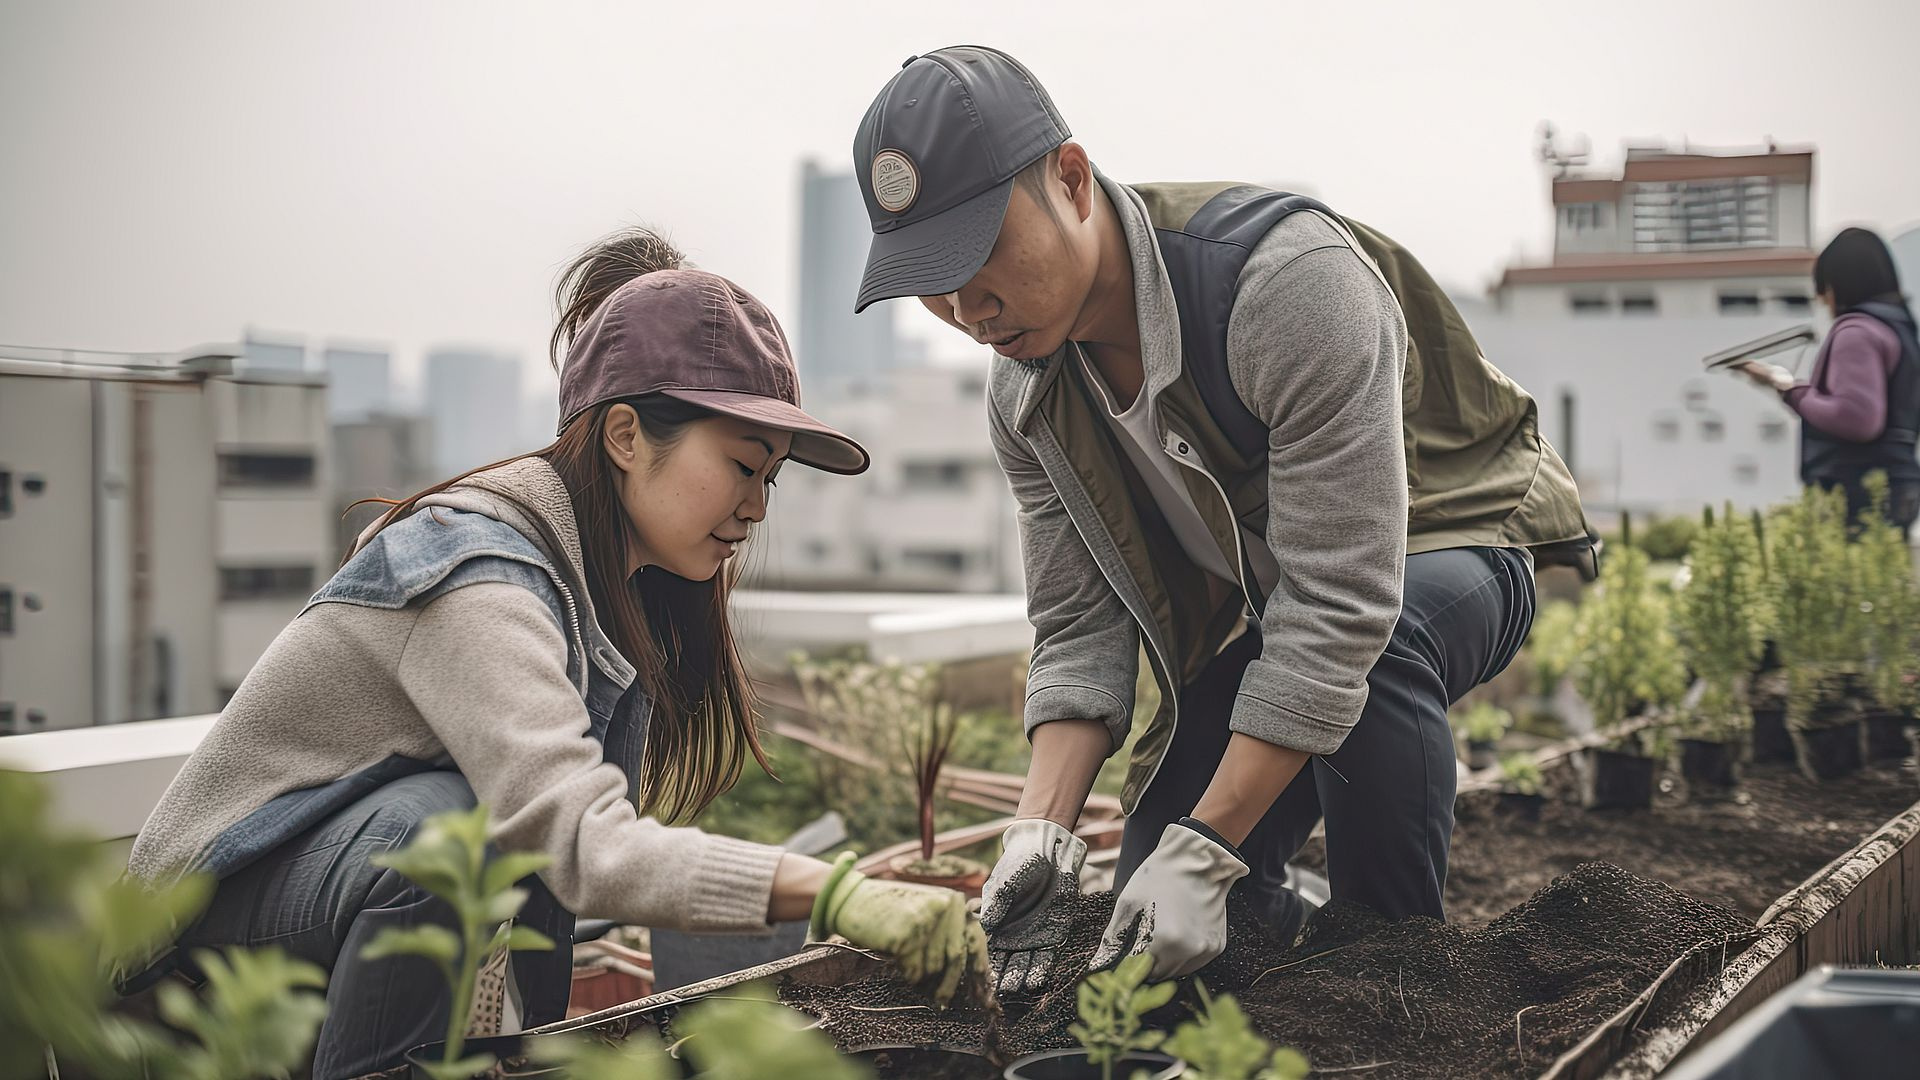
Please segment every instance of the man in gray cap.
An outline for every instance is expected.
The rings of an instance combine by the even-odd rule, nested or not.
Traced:
[[[1332,893],[1392,916],[1440,916],[1456,778],[1448,705],[1507,666],[1531,626],[1534,560],[1592,565],[1592,544],[1570,473],[1539,433],[1535,401],[1485,360],[1454,307],[1415,260],[1389,239],[1309,198],[1230,183],[1120,185],[1097,171],[1029,70],[994,49],[963,45],[911,58],[880,92],[859,127],[853,156],[875,236],[856,307],[907,295],[995,353],[987,408],[993,444],[1018,503],[1030,616],[1037,633],[1023,718],[1034,750],[1025,792],[982,900],[1001,993],[1031,992],[1045,985],[1066,932],[1061,900],[1075,890],[1086,846],[1072,833],[1100,763],[1129,736],[1142,643],[1162,702],[1137,738],[1122,797],[1128,816],[1116,875],[1117,905],[1094,966],[1146,951],[1156,980],[1193,973],[1225,948],[1227,894],[1242,893],[1275,937],[1291,942],[1307,907],[1285,884],[1287,863],[1324,816]]]

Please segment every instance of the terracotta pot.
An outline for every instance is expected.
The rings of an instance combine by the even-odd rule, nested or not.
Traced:
[[[970,898],[979,898],[989,871],[988,866],[966,859],[972,868],[966,874],[950,876],[917,874],[904,868],[917,860],[919,856],[910,854],[895,857],[889,861],[889,870],[892,876],[898,880],[953,889],[961,892]]]

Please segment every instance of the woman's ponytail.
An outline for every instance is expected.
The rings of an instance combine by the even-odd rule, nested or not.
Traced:
[[[561,274],[555,286],[555,306],[559,314],[549,344],[550,362],[557,373],[576,334],[606,299],[627,282],[648,273],[685,267],[686,257],[665,238],[650,229],[635,226],[607,236],[578,255]]]

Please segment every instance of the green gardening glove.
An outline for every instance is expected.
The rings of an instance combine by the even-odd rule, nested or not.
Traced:
[[[814,905],[809,937],[815,941],[836,934],[861,947],[890,954],[910,981],[927,986],[938,1005],[947,1006],[959,992],[976,1001],[984,1001],[988,968],[986,937],[961,893],[954,890],[910,883],[870,878],[852,869],[853,855],[841,855]]]

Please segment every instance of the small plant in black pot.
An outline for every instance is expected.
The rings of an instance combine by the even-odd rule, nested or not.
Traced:
[[[1915,638],[1920,626],[1920,589],[1916,589],[1911,551],[1898,530],[1886,523],[1883,509],[1888,487],[1884,472],[1867,476],[1866,487],[1874,505],[1856,524],[1863,590],[1863,614],[1870,655],[1870,671],[1866,684],[1866,710],[1863,717],[1862,748],[1866,761],[1900,759],[1910,752],[1906,729],[1914,722],[1915,682],[1920,675],[1920,641]]]
[[[1195,989],[1200,1001],[1194,1020],[1181,1023],[1164,1045],[1186,1065],[1182,1080],[1303,1080],[1312,1072],[1309,1060],[1299,1051],[1288,1047],[1274,1048],[1253,1027],[1249,1019],[1232,995],[1210,996],[1203,983],[1196,980]]]
[[[1026,1055],[1012,1063],[1003,1075],[1011,1080],[1130,1080],[1141,1073],[1155,1080],[1169,1080],[1182,1074],[1183,1064],[1177,1057],[1155,1052],[1167,1036],[1165,1032],[1146,1029],[1143,1017],[1170,1002],[1178,984],[1170,981],[1147,986],[1152,957],[1143,953],[1127,957],[1111,970],[1089,973],[1077,988],[1077,1008],[1080,1020],[1068,1028],[1081,1047]]]
[[[1689,665],[1701,678],[1701,694],[1682,720],[1678,736],[1681,769],[1691,799],[1727,794],[1737,783],[1740,745],[1751,726],[1749,693],[1753,669],[1764,648],[1772,613],[1759,553],[1760,540],[1749,519],[1733,513],[1730,503],[1717,521],[1710,507],[1705,513],[1677,586],[1674,613],[1677,636]]]
[[[1488,702],[1477,702],[1465,710],[1458,722],[1467,746],[1467,766],[1477,772],[1492,767],[1498,763],[1497,744],[1513,725],[1513,715],[1507,710]]]
[[[1595,725],[1602,733],[1618,727],[1641,709],[1660,710],[1677,700],[1685,687],[1685,674],[1671,625],[1669,602],[1653,585],[1647,553],[1631,545],[1630,522],[1623,520],[1622,534],[1628,541],[1607,558],[1594,593],[1583,603],[1576,626],[1575,686],[1594,712]],[[1655,762],[1645,757],[1639,739],[1629,736],[1604,747],[1579,751],[1577,759],[1583,804],[1590,809],[1650,806]]]
[[[1539,766],[1529,754],[1513,753],[1503,756],[1500,761],[1501,777],[1498,806],[1500,811],[1528,821],[1538,821],[1546,799],[1542,791],[1543,777]]]
[[[1865,556],[1847,537],[1844,495],[1811,487],[1783,512],[1773,531],[1770,554],[1777,639],[1788,676],[1788,725],[1800,770],[1812,780],[1832,780],[1857,770],[1861,764],[1859,709],[1848,688],[1861,685],[1870,645],[1866,615],[1872,607],[1864,598]]]

